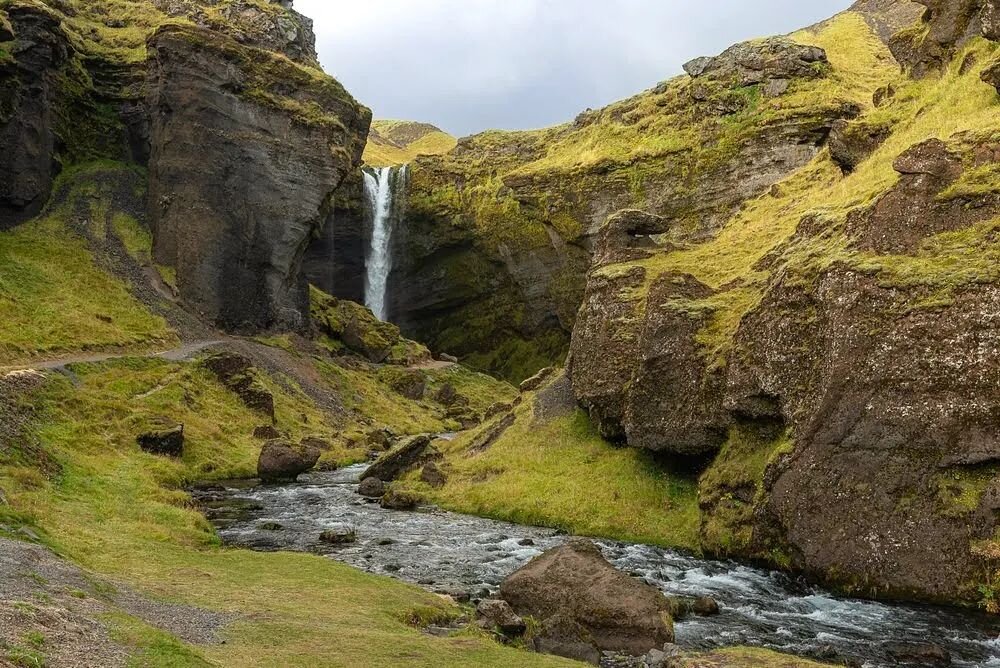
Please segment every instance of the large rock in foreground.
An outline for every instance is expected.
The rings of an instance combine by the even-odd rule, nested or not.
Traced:
[[[520,616],[531,616],[543,622],[537,645],[544,651],[592,662],[604,650],[619,651],[638,656],[674,640],[669,601],[661,592],[622,573],[611,566],[592,542],[582,539],[572,539],[565,545],[550,551],[533,560],[505,580],[501,585],[500,594]]]
[[[279,438],[268,442],[264,445],[258,459],[258,477],[264,482],[284,482],[295,481],[299,475],[312,469],[318,461],[321,454],[318,449],[310,446],[301,445],[297,446]]]
[[[346,175],[360,163],[371,112],[357,103],[335,80],[266,51],[245,47],[228,37],[190,26],[170,25],[157,31],[149,43],[148,105],[152,112],[149,199],[156,262],[176,268],[181,299],[226,330],[255,331],[274,327],[300,329],[308,322],[309,289],[301,270],[303,253],[311,237],[322,225],[332,207],[333,194]]]
[[[411,438],[395,449],[380,458],[362,474],[361,479],[375,478],[385,482],[391,482],[407,471],[411,470],[428,462],[440,457],[440,453],[432,446],[430,437],[426,435],[419,435]]]

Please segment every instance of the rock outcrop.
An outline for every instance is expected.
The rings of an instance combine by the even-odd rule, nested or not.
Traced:
[[[656,589],[618,571],[606,561],[600,551],[592,542],[582,539],[572,539],[566,545],[549,551],[533,560],[510,576],[501,585],[500,595],[518,615],[534,617],[543,626],[536,641],[543,651],[596,663],[602,650],[618,651],[638,656],[674,640],[669,600]]]
[[[178,289],[182,300],[225,329],[251,332],[270,328],[303,329],[308,321],[309,292],[301,267],[306,245],[330,213],[335,189],[359,163],[370,115],[334,81],[267,52],[243,47],[233,40],[205,29],[172,25],[161,29],[150,39],[149,106],[152,112],[150,176],[150,202],[156,262],[176,268]]]
[[[419,435],[412,437],[396,448],[382,456],[362,474],[361,479],[375,478],[385,482],[391,482],[407,471],[414,469],[430,461],[440,458],[440,453],[434,448],[428,435]]]
[[[179,457],[183,454],[184,438],[184,426],[166,418],[156,418],[148,430],[138,436],[136,440],[139,446],[143,451],[151,454],[175,457]]]
[[[6,229],[37,215],[47,201],[54,177],[61,167],[56,154],[56,107],[60,96],[58,76],[60,70],[71,58],[68,38],[62,30],[57,16],[43,7],[29,4],[18,4],[6,9],[11,21],[0,30],[0,41],[6,44],[0,55],[0,149],[5,157],[0,163],[0,230]]]
[[[915,0],[926,8],[918,23],[895,34],[889,42],[889,46],[897,60],[909,68],[914,76],[920,77],[932,71],[939,70],[949,62],[960,46],[973,37],[982,36],[992,40],[1000,39],[1000,10],[994,0]]]
[[[315,466],[322,453],[316,448],[301,445],[295,445],[283,439],[275,439],[265,443],[259,455],[257,467],[258,477],[264,482],[270,483],[287,482],[294,482],[300,474],[308,472]]]

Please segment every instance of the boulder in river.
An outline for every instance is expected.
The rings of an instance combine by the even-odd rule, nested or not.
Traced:
[[[151,429],[137,437],[137,443],[143,451],[151,454],[178,457],[182,456],[184,441],[184,426],[165,418],[157,418],[152,421]]]
[[[523,619],[514,612],[509,603],[501,599],[487,599],[480,602],[476,609],[477,625],[486,630],[497,629],[506,636],[513,637],[523,635],[526,629],[526,624]]]
[[[361,482],[358,489],[358,494],[367,498],[381,498],[385,493],[385,483],[376,477],[366,477]]]
[[[408,492],[391,489],[382,497],[381,506],[386,509],[393,510],[412,510],[419,504],[420,500],[416,495]]]
[[[929,642],[892,642],[885,646],[886,651],[895,661],[905,665],[932,666],[952,666],[952,660],[948,651],[941,647]]]
[[[319,536],[320,541],[327,544],[336,545],[350,544],[356,542],[357,536],[355,528],[346,526],[339,526],[323,531]]]
[[[409,439],[397,448],[387,453],[380,458],[362,474],[362,480],[369,477],[374,477],[386,482],[391,482],[404,473],[429,461],[440,458],[440,454],[431,445],[431,438],[426,435],[419,435]]]
[[[258,459],[258,477],[265,482],[282,482],[295,481],[299,475],[312,469],[318,462],[321,452],[312,446],[294,445],[284,439],[273,439],[264,444]]]
[[[521,616],[531,616],[543,622],[538,644],[543,651],[591,662],[601,651],[610,650],[639,656],[674,640],[670,602],[660,591],[618,571],[606,560],[596,545],[585,539],[571,539],[567,543],[536,558],[510,576],[501,584],[500,595]]]

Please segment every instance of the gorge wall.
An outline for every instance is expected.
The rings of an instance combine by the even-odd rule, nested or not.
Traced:
[[[360,163],[372,114],[317,66],[311,22],[291,9],[291,2],[274,0],[155,0],[132,7],[113,2],[7,0],[0,36],[0,86],[5,94],[0,116],[0,146],[11,155],[0,189],[0,226],[11,227],[37,214],[47,201],[55,175],[73,164],[100,159],[136,163],[149,169],[149,214],[154,240],[154,259],[175,281],[179,299],[188,307],[226,330],[304,329],[308,322],[308,286],[301,268],[305,249],[335,208],[335,191]]]
[[[834,122],[828,149],[745,205],[711,236],[683,246],[645,236],[683,222],[629,211],[610,218],[602,233],[573,336],[570,368],[575,394],[607,437],[672,457],[695,458],[705,469],[699,481],[702,545],[711,553],[757,559],[800,570],[862,594],[947,601],[993,599],[998,519],[998,347],[996,245],[999,116],[993,64],[1000,50],[991,38],[992,3],[967,3],[956,24],[956,3],[929,3],[915,11],[916,27],[892,25],[890,18],[914,11],[911,3],[868,2],[812,31],[819,42],[824,33],[840,35],[841,45],[826,43],[834,78],[846,83],[863,47],[872,55],[865,80],[872,99],[862,102],[855,117]],[[906,69],[902,75],[882,42],[842,40],[863,18],[887,44]],[[716,59],[704,72],[728,67]]]

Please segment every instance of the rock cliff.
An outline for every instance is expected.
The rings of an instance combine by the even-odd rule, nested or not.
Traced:
[[[149,168],[149,215],[155,242],[155,261],[175,273],[179,296],[185,305],[227,330],[302,329],[308,321],[308,289],[301,267],[305,250],[335,209],[335,190],[360,163],[371,114],[317,67],[311,22],[291,9],[291,2],[274,0],[146,0],[141,3],[7,0],[0,14],[0,147],[13,158],[0,165],[0,227],[11,227],[37,214],[48,200],[54,176],[67,166],[100,158],[139,164]]]
[[[867,2],[809,32],[816,41],[868,25],[874,77],[865,78],[867,94],[853,115],[832,121],[830,145],[775,179],[773,187],[745,197],[733,214],[698,237],[675,238],[669,231],[682,222],[668,213],[657,219],[637,210],[611,216],[601,231],[573,337],[570,367],[575,393],[606,437],[691,462],[703,471],[699,483],[702,546],[716,554],[756,558],[804,571],[862,594],[969,602],[992,597],[997,515],[997,368],[998,322],[995,228],[1000,209],[995,177],[998,172],[996,93],[990,76],[996,46],[988,41],[990,3],[968,3],[976,12],[955,14],[957,3],[932,4],[916,28],[937,45],[913,61],[898,51],[899,39],[914,30],[897,24],[915,16],[911,2]],[[687,66],[695,81],[722,70],[727,80],[768,87],[790,69],[802,74],[818,54],[801,51],[769,76],[771,46],[759,56],[728,50],[732,63],[703,58]],[[857,66],[858,42],[851,55],[827,41],[828,78],[848,79],[839,69]],[[923,80],[932,53],[941,77]],[[907,73],[897,73],[887,47],[901,59]],[[770,142],[758,132],[758,153]]]

